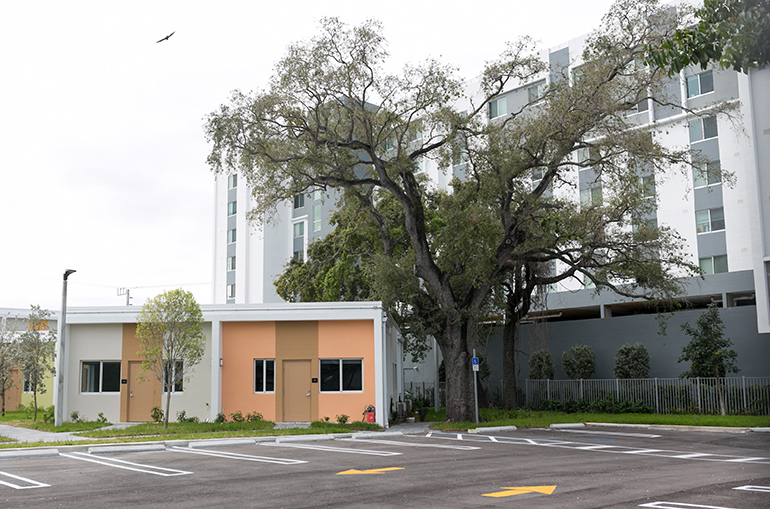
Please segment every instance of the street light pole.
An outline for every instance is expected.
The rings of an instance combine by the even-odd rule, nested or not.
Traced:
[[[65,357],[66,345],[65,341],[66,325],[66,316],[67,284],[68,276],[77,271],[70,269],[64,271],[63,280],[62,303],[59,323],[56,348],[55,369],[56,383],[54,387],[55,423],[56,427],[61,426],[63,421],[63,414],[65,383],[65,376],[66,366]]]

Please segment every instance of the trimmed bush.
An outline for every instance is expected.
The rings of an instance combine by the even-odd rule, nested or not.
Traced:
[[[529,360],[529,378],[533,380],[542,380],[546,379],[550,380],[554,380],[554,368],[550,352],[546,348],[533,352]]]
[[[589,345],[577,345],[562,354],[562,363],[565,374],[572,380],[585,379],[591,378],[595,371],[595,354]]]
[[[616,378],[623,379],[635,379],[648,378],[650,369],[650,355],[644,344],[638,342],[633,344],[627,343],[620,347],[615,356],[615,363],[613,373]]]

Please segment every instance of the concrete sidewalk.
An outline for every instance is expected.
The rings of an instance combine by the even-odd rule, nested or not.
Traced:
[[[57,433],[53,432],[48,432],[31,429],[0,424],[0,436],[11,438],[19,442],[43,442],[82,441],[92,440],[91,438],[79,436],[75,434],[68,432]]]

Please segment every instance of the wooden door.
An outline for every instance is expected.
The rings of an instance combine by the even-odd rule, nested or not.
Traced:
[[[282,376],[283,386],[283,422],[306,422],[311,421],[311,377],[310,360],[284,360],[282,365],[283,378]]]
[[[127,422],[149,422],[152,420],[151,415],[151,410],[154,405],[155,395],[155,388],[157,383],[152,380],[146,380],[141,383],[136,379],[141,372],[141,361],[128,361],[128,389],[129,393],[127,407]]]

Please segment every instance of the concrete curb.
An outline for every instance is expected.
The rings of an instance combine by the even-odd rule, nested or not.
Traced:
[[[31,449],[15,449],[3,451],[0,452],[0,459],[7,458],[32,457],[50,457],[59,455],[58,449],[43,449],[33,448]]]
[[[616,427],[627,428],[664,430],[683,431],[700,431],[715,432],[738,433],[744,433],[756,431],[762,432],[765,431],[770,432],[770,428],[727,427],[707,426],[666,425],[662,424],[633,424],[611,423],[599,423],[587,422],[585,426],[596,427]]]
[[[126,452],[135,452],[158,451],[166,450],[166,444],[162,442],[154,444],[142,444],[134,445],[130,444],[99,446],[93,446],[88,448],[88,453],[91,454],[107,453]]]
[[[294,442],[309,441],[319,441],[332,440],[334,437],[328,434],[320,434],[316,435],[291,435],[281,436],[275,437],[275,442],[278,443]]]
[[[470,429],[467,431],[470,433],[497,432],[506,431],[513,431],[518,429],[515,425],[511,425],[509,426],[498,426],[482,427],[478,427],[472,430]]]
[[[374,439],[384,437],[396,437],[403,436],[403,433],[399,432],[360,432],[352,434],[351,438],[356,439]]]
[[[582,423],[561,423],[557,424],[551,424],[549,427],[552,429],[567,429],[584,428],[586,424]]]
[[[753,432],[770,432],[770,427],[760,427],[756,428],[750,428],[750,431]]]

